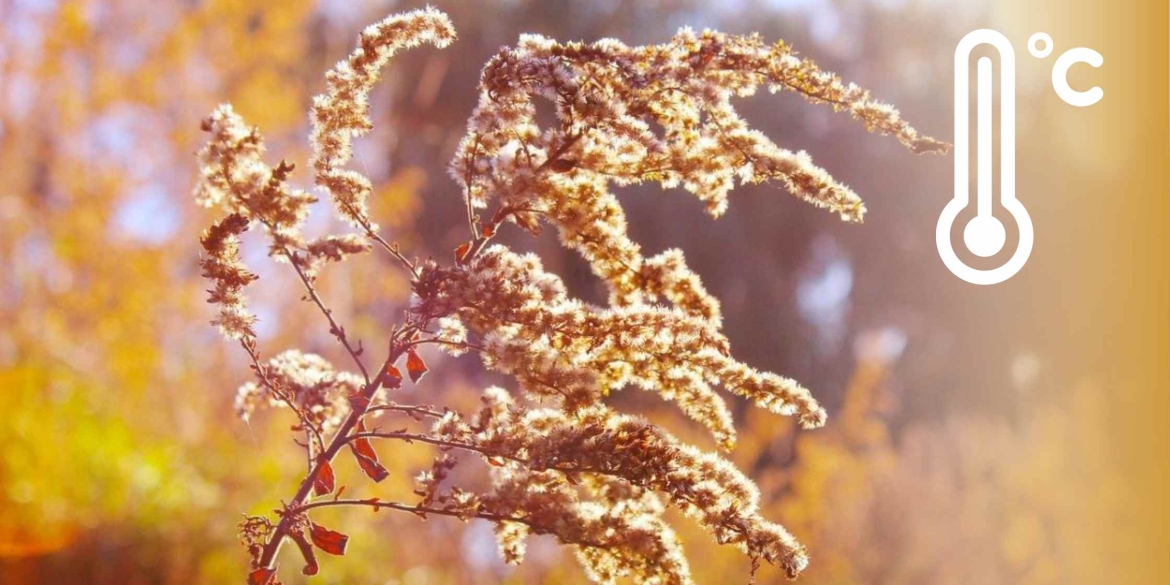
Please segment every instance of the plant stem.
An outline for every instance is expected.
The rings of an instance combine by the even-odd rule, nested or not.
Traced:
[[[369,403],[386,376],[387,368],[383,367],[378,373],[363,389],[360,395],[367,400],[355,401],[354,409],[342,424],[316,462],[301,483],[291,501],[286,506],[286,511],[306,509],[303,505],[311,492],[314,481],[324,462],[331,462],[337,454],[350,440],[349,435],[369,409]],[[295,517],[294,513],[284,513],[281,518],[270,539],[265,545],[258,563],[258,567],[271,568]],[[392,349],[386,363],[394,363],[404,351],[392,344]]]

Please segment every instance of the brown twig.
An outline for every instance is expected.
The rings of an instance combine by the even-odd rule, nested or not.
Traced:
[[[366,400],[354,401],[355,406],[319,457],[317,462],[302,481],[286,509],[300,509],[310,494],[315,480],[323,465],[331,462],[337,454],[349,441],[348,436],[369,409],[369,401],[385,379],[388,369],[383,366],[374,378],[367,383],[359,395]],[[283,514],[272,535],[265,545],[258,561],[258,567],[271,568],[275,559],[292,524],[295,514]],[[394,363],[406,351],[396,345],[392,336],[390,353],[386,361],[387,365]]]
[[[469,518],[475,518],[497,522],[513,522],[527,525],[533,528],[540,527],[526,517],[480,511],[469,514],[462,510],[437,508],[376,499],[338,499],[336,500],[325,500],[306,504],[292,511],[294,515],[316,508],[340,506],[362,506],[374,508],[375,510],[385,508],[422,515],[429,514],[458,518],[465,520]],[[595,548],[606,548],[606,544],[601,542],[585,540],[575,541],[569,541],[559,538],[563,544],[570,544]]]
[[[249,338],[244,338],[239,341],[241,346],[249,356],[253,369],[261,383],[270,393],[287,406],[296,414],[309,439],[306,447],[311,451],[310,447],[314,438],[319,446],[324,447],[324,441],[319,430],[310,420],[307,415],[284,390],[275,383],[268,374],[268,367],[260,363],[260,356],[254,342]]]

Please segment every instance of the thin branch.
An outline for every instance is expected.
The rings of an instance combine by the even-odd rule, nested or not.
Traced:
[[[532,469],[540,471],[550,470],[566,474],[583,473],[594,473],[621,478],[621,476],[598,468],[554,465],[533,467],[531,459],[509,454],[489,452],[484,448],[474,444],[448,440],[430,435],[400,431],[387,432],[375,431],[352,434],[346,441],[350,442],[365,438],[400,440],[407,442],[416,442],[438,446],[442,449],[458,449],[477,453],[488,459],[504,459],[529,466]]]
[[[389,253],[412,277],[418,278],[417,266],[403,255],[396,244],[392,244],[388,242],[379,234],[374,230],[373,226],[368,217],[357,212],[352,206],[345,202],[341,202],[352,217],[356,218],[368,238],[372,240]]]
[[[335,336],[347,351],[358,368],[367,384],[370,382],[370,377],[358,350],[351,345],[346,335],[344,328],[337,323],[332,314],[332,310],[327,307],[317,292],[315,287],[300,265],[299,258],[289,250],[286,245],[281,244],[280,249],[296,272],[310,298],[327,320],[330,327],[330,333]],[[266,222],[262,223],[272,231],[272,226]]]
[[[309,503],[292,510],[288,516],[294,516],[314,508],[341,506],[363,506],[372,508],[376,510],[384,508],[421,515],[429,514],[457,518],[465,521],[472,518],[476,518],[496,522],[512,522],[526,525],[534,529],[537,533],[544,534],[549,533],[526,517],[479,511],[470,514],[466,511],[405,504],[400,502],[380,500],[376,499],[348,499],[326,500]],[[565,540],[560,534],[556,535],[562,544],[566,544],[596,548],[608,548],[608,544],[586,540],[577,541]]]
[[[367,438],[392,439],[430,444],[447,449],[460,449],[479,453],[487,457],[497,456],[487,452],[482,448],[473,444],[452,441],[428,435],[402,431],[386,432],[368,432],[356,433],[347,438],[347,442]],[[527,462],[522,459],[501,454],[499,457],[520,462]]]
[[[439,337],[432,337],[430,338],[421,338],[408,343],[409,346],[417,346],[429,343],[439,345],[444,345],[466,349],[480,352],[484,352],[486,350],[481,346],[465,342],[457,342],[443,339]]]
[[[418,514],[431,514],[451,517],[464,518],[467,513],[453,510],[412,505],[399,502],[374,499],[337,499],[335,500],[323,500],[309,503],[288,510],[294,515],[318,508],[340,506],[365,506],[377,509],[385,508]],[[483,512],[478,512],[471,517],[500,522],[515,522],[529,524],[528,518]]]
[[[381,411],[387,411],[404,413],[413,416],[424,416],[436,418],[442,418],[445,413],[435,410],[431,407],[426,406],[404,405],[403,404],[381,404],[372,406],[367,409],[367,413],[371,413]]]
[[[312,438],[323,448],[324,440],[316,426],[312,424],[308,416],[292,399],[284,390],[276,385],[268,374],[268,367],[260,363],[260,357],[254,343],[241,339],[240,344],[248,355],[252,363],[252,367],[261,383],[269,392],[296,414],[310,439],[308,443],[312,445]]]
[[[465,174],[464,181],[466,188],[465,197],[465,201],[469,231],[473,240],[477,240],[481,237],[477,226],[478,218],[474,208],[472,190],[475,178],[475,170],[473,162],[469,160],[467,165],[467,170]],[[469,155],[470,160],[474,158],[479,149],[481,139],[477,136],[473,147]]]
[[[367,383],[359,395],[366,400],[353,401],[355,406],[299,486],[288,507],[297,508],[303,504],[310,494],[317,475],[323,466],[331,462],[343,446],[348,443],[347,437],[370,408],[369,401],[387,376],[388,368],[382,367],[374,378]],[[293,522],[295,514],[284,514],[263,549],[257,566],[271,568]],[[396,343],[396,336],[409,329],[399,330],[391,339],[391,348],[386,363],[394,363],[406,351]]]

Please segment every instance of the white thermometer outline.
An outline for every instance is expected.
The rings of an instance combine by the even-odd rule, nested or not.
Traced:
[[[1002,282],[1015,275],[1025,264],[1032,250],[1034,239],[1033,227],[1029,214],[1015,196],[1015,62],[1013,46],[1001,33],[988,29],[980,29],[968,33],[957,45],[954,58],[955,154],[955,196],[944,208],[936,227],[936,244],[943,262],[952,273],[967,282],[979,285],[990,285]],[[1019,229],[1019,240],[1016,251],[1005,264],[995,269],[986,270],[971,268],[956,255],[951,243],[951,233],[956,216],[969,205],[969,57],[972,50],[982,44],[990,44],[998,50],[1000,59],[1000,203],[1015,220]],[[1006,236],[1002,223],[992,215],[992,180],[991,169],[992,147],[991,60],[984,56],[979,60],[977,68],[977,140],[977,216],[964,228],[964,242],[973,253],[985,257],[993,256],[1002,248]]]

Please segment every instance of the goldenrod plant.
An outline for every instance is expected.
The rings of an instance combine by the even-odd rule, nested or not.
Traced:
[[[686,584],[694,582],[678,538],[663,516],[668,507],[694,519],[718,542],[740,548],[754,571],[767,562],[794,578],[809,565],[809,554],[786,529],[761,515],[759,491],[751,480],[720,455],[684,443],[662,427],[608,405],[606,396],[629,385],[657,393],[709,430],[722,450],[732,450],[736,436],[732,415],[717,386],[810,429],[825,424],[825,411],[800,383],[737,361],[722,330],[721,309],[677,249],[646,258],[628,234],[625,213],[610,187],[650,181],[695,194],[715,218],[724,212],[735,183],[776,181],[797,197],[856,222],[866,213],[860,198],[801,153],[782,149],[739,117],[731,101],[767,86],[849,114],[871,131],[893,136],[914,153],[945,152],[949,145],[920,135],[893,109],[800,56],[786,43],[685,28],[666,44],[631,47],[611,38],[584,45],[527,35],[494,56],[482,70],[478,103],[448,169],[466,205],[466,241],[448,259],[418,259],[382,232],[367,203],[374,190],[369,178],[350,167],[353,141],[371,130],[368,95],[393,54],[424,43],[444,47],[456,40],[455,30],[445,14],[429,8],[387,18],[361,32],[357,48],[327,74],[327,91],[313,100],[310,169],[314,183],[354,231],[309,239],[301,229],[317,196],[289,184],[296,166],[290,161],[266,162],[263,137],[225,104],[202,123],[210,138],[200,153],[196,200],[225,214],[202,235],[202,266],[220,315],[214,323],[250,357],[254,376],[238,390],[236,406],[243,418],[266,406],[285,408],[297,419],[292,429],[305,453],[308,471],[272,516],[247,516],[239,528],[251,558],[251,585],[278,583],[277,556],[286,541],[299,549],[305,576],[319,572],[317,553],[345,554],[349,537],[313,517],[322,508],[348,506],[493,522],[502,555],[510,564],[522,561],[528,535],[550,535],[574,549],[590,580],[605,584],[627,576],[641,583]],[[258,277],[243,264],[239,238],[250,229],[266,235],[271,259],[288,265],[352,363],[342,366],[294,347],[264,358],[244,292]],[[355,340],[316,286],[330,265],[364,253],[385,254],[411,285],[410,308],[376,340]],[[426,345],[455,356],[477,354],[485,368],[511,377],[510,388],[487,387],[476,411],[402,402],[402,385],[424,383]],[[512,225],[532,234],[551,225],[565,247],[577,251],[610,291],[607,305],[590,304],[570,295],[560,277],[546,270],[538,257],[492,241]],[[358,482],[347,489],[334,469],[338,457],[352,457],[369,481],[385,480],[391,442],[432,445],[436,452],[431,469],[415,478],[417,500],[403,501],[362,494]],[[539,102],[552,106],[555,121],[538,121]]]

